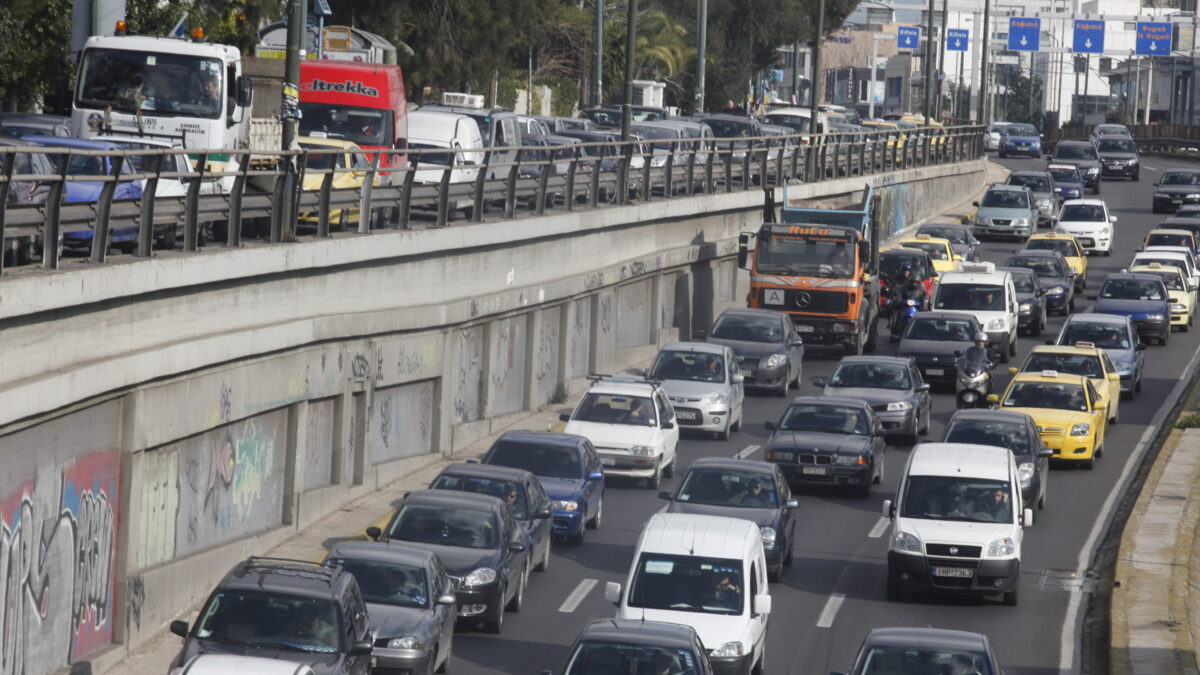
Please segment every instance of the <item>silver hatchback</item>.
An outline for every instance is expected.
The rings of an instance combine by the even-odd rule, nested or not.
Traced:
[[[731,431],[739,429],[743,420],[744,378],[739,369],[737,359],[732,349],[726,346],[697,342],[677,342],[667,344],[662,348],[648,371],[647,376],[661,381],[661,386],[670,399],[681,431],[685,429],[714,433],[722,440],[728,439]]]

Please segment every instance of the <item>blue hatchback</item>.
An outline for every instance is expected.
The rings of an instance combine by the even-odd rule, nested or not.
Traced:
[[[482,463],[522,469],[535,475],[552,502],[554,534],[565,537],[574,544],[583,543],[586,529],[598,529],[601,524],[605,486],[601,462],[589,440],[579,435],[551,432],[511,431],[503,434],[492,445],[482,459]]]
[[[1054,181],[1055,190],[1063,200],[1080,199],[1084,197],[1084,181],[1077,167],[1073,165],[1051,164],[1047,168]]]
[[[1035,127],[1029,124],[1009,124],[1002,129],[998,152],[999,157],[1003,158],[1013,155],[1027,155],[1034,158],[1039,158],[1042,152],[1041,143],[1041,136]]]
[[[1167,290],[1162,279],[1158,275],[1142,273],[1114,273],[1107,276],[1096,298],[1095,312],[1127,316],[1132,319],[1140,336],[1144,338],[1154,338],[1162,345],[1166,345],[1170,335],[1170,302]]]

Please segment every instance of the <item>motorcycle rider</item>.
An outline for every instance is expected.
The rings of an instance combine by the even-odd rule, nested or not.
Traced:
[[[964,362],[967,366],[982,369],[990,369],[992,364],[987,346],[989,341],[986,333],[981,332],[974,335],[974,345],[966,350],[963,355]]]
[[[958,398],[957,407],[980,407],[991,392],[990,370],[993,366],[988,348],[988,338],[986,333],[980,332],[974,335],[974,344],[961,355],[957,363],[959,371],[956,389]]]
[[[926,309],[926,296],[923,284],[913,276],[912,264],[904,263],[901,268],[900,276],[889,285],[890,298],[889,303],[889,312],[891,316],[891,331],[893,335],[898,335],[903,328],[903,311],[906,301],[910,299],[916,301],[918,312]]]

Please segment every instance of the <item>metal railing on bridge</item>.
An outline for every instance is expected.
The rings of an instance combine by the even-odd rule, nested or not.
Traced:
[[[1147,125],[1126,125],[1141,152],[1170,153],[1178,153],[1200,156],[1200,126],[1151,124]],[[1046,134],[1046,146],[1051,147],[1061,140],[1090,140],[1096,125],[1073,126],[1051,131]]]
[[[39,265],[58,270],[63,254],[74,251],[97,263],[106,262],[114,250],[127,255],[152,256],[154,251],[178,247],[192,252],[210,244],[239,247],[245,237],[275,242],[328,238],[338,231],[368,234],[378,230],[448,226],[459,211],[471,222],[692,196],[772,187],[790,181],[812,182],[977,159],[983,155],[982,126],[726,139],[680,139],[465,150],[396,150],[408,160],[406,168],[381,170],[378,157],[357,160],[344,149],[313,149],[268,153],[239,150],[189,150],[189,164],[176,160],[182,150],[91,151],[61,148],[0,148],[0,241],[5,242],[1,265]],[[33,152],[59,157],[54,174],[22,174],[16,171],[21,155]],[[103,175],[71,175],[73,156],[108,158]],[[65,201],[67,186],[82,180],[101,184],[98,194],[86,201]],[[118,188],[140,185],[140,197],[117,199]],[[283,205],[290,194],[293,220],[285,223]],[[14,203],[17,194],[32,195],[31,203]],[[506,152],[516,160],[496,161]]]

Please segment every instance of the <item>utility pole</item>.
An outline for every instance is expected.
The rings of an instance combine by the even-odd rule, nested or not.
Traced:
[[[603,80],[604,26],[604,0],[594,0],[594,28],[593,83],[592,106],[600,106],[603,101]]]
[[[820,68],[825,16],[825,3],[819,0],[816,4],[818,9],[816,30],[813,41],[810,95],[810,132],[815,133],[824,133],[825,129],[819,128],[818,119],[819,94],[823,80]]]
[[[948,30],[948,0],[942,0],[942,6],[941,13],[942,17],[941,24],[941,33],[939,37],[939,47],[938,70],[940,76],[937,82],[936,96],[935,101],[935,115],[940,114],[940,109],[942,105],[942,94],[943,84],[945,80],[946,66],[946,53]]]
[[[707,12],[708,0],[698,0],[699,4],[698,15],[698,42],[696,88],[693,112],[700,113],[704,111],[705,89],[706,50],[707,32]]]
[[[937,64],[936,47],[934,32],[935,0],[929,0],[925,44],[925,72],[924,109],[925,124],[928,124],[933,118],[932,110],[935,87],[935,72]]]
[[[634,73],[636,65],[635,53],[636,41],[636,20],[638,0],[629,0],[627,22],[626,66],[625,79],[625,92],[622,119],[622,141],[629,141],[631,137],[633,86]]]
[[[797,41],[793,45],[792,59],[793,83],[792,91],[794,105],[799,106],[803,104],[800,94],[800,82],[801,78],[800,71],[800,55],[801,43]]]
[[[1150,121],[1150,112],[1152,97],[1154,66],[1155,64],[1153,55],[1146,60],[1148,65],[1147,72],[1147,81],[1145,93],[1145,101],[1143,111],[1143,125],[1149,125]]]
[[[306,35],[306,11],[305,0],[289,0],[287,38],[285,57],[285,67],[281,106],[282,130],[282,151],[292,150],[297,144],[296,139],[298,135],[300,63],[304,57]],[[280,206],[279,227],[272,227],[272,241],[294,241],[295,217],[295,194],[299,186],[295,158],[290,157],[285,160],[291,165],[284,178],[283,202]]]
[[[991,29],[990,8],[990,0],[984,0],[983,29],[979,38],[980,42],[981,60],[980,72],[981,76],[978,117],[978,123],[986,125],[990,122],[987,103],[988,79],[988,56],[990,48],[989,42]]]
[[[878,35],[872,34],[872,52],[870,62],[870,66],[871,70],[868,97],[868,118],[873,119],[875,116],[874,95],[878,66]]]

